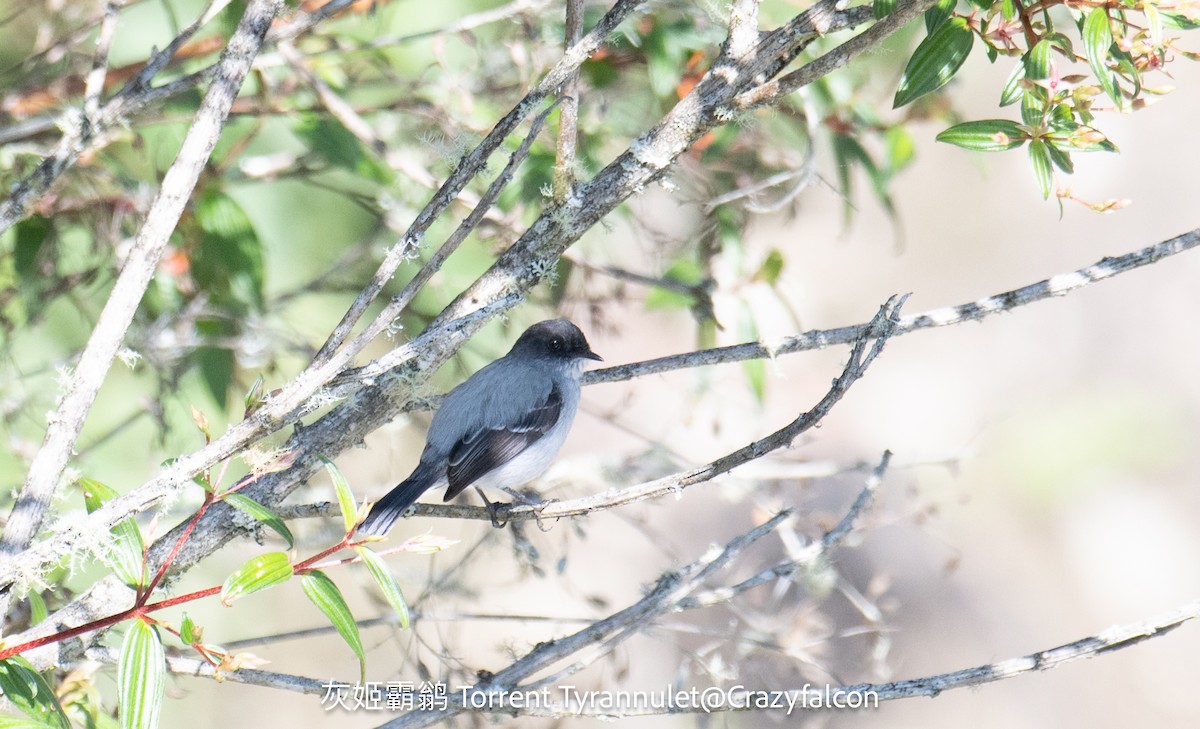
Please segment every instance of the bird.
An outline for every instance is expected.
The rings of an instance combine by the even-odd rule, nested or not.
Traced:
[[[469,486],[489,486],[507,491],[532,481],[547,470],[566,439],[580,401],[580,380],[586,360],[603,361],[590,347],[582,331],[566,318],[537,322],[523,332],[507,354],[482,368],[452,390],[432,419],[420,461],[411,474],[375,503],[354,533],[363,537],[387,535],[398,518],[428,489],[447,485],[443,500],[449,502]]]

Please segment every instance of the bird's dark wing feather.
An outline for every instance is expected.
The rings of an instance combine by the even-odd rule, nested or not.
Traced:
[[[468,486],[487,473],[513,459],[548,432],[559,419],[563,401],[558,387],[554,385],[543,403],[529,412],[517,422],[495,429],[480,430],[458,441],[450,451],[447,476],[449,484],[444,500],[449,501],[458,495]]]

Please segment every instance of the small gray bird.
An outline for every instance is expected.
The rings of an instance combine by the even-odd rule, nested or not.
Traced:
[[[427,490],[448,483],[443,501],[450,501],[472,483],[508,490],[527,483],[545,472],[567,437],[578,407],[584,360],[602,360],[591,350],[581,329],[565,319],[541,321],[528,328],[505,356],[485,366],[451,391],[431,422],[421,460],[411,475],[377,502],[357,530],[358,535],[386,535],[397,518]]]

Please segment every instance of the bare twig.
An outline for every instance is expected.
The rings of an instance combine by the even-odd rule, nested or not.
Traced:
[[[283,690],[299,693],[320,696],[326,693],[329,679],[318,679],[276,672],[245,668],[234,670],[218,670],[210,663],[204,660],[171,655],[167,657],[167,668],[174,675],[200,677]],[[114,647],[98,645],[88,648],[85,654],[88,659],[115,666],[120,660],[120,650]]]
[[[705,482],[790,444],[797,436],[818,424],[856,381],[861,378],[895,331],[901,307],[907,297],[892,297],[879,311],[854,344],[843,372],[835,379],[830,389],[814,407],[777,431],[706,465],[643,483],[574,499],[537,504],[511,504],[499,506],[494,516],[502,521],[546,520],[591,513],[666,495],[677,494],[688,487]],[[443,505],[435,508],[437,515],[461,518],[488,519],[493,518],[485,508],[466,505]],[[418,504],[412,513],[422,515],[427,507]]]
[[[1200,619],[1200,599],[1164,616],[1137,623],[1112,627],[1100,633],[1060,646],[1006,660],[951,672],[901,681],[882,683],[863,683],[840,686],[808,686],[801,688],[751,692],[744,690],[718,691],[720,699],[707,703],[678,704],[666,707],[631,706],[613,710],[598,711],[585,707],[548,703],[525,710],[517,710],[510,706],[494,709],[510,715],[518,714],[543,717],[600,717],[611,721],[622,718],[678,714],[771,710],[790,714],[793,710],[876,708],[879,702],[916,697],[936,697],[946,690],[979,686],[1016,677],[1024,674],[1049,670],[1070,662],[1096,657],[1166,635],[1188,621]],[[771,699],[775,707],[764,709],[753,701],[756,695]]]
[[[757,86],[752,90],[738,96],[734,103],[739,108],[744,109],[776,103],[784,97],[843,66],[859,54],[878,45],[882,40],[903,27],[934,4],[935,0],[916,0],[910,3],[898,5],[892,13],[879,20],[864,32],[790,73]],[[871,6],[860,6],[869,10]]]
[[[115,34],[119,12],[123,3],[119,0],[112,0],[106,4],[98,32],[92,68],[86,79],[84,109],[85,117],[89,119],[95,118],[100,106],[100,99],[108,69],[108,60],[112,39]]]
[[[903,317],[898,321],[893,337],[929,328],[949,326],[980,319],[1050,298],[1066,295],[1087,286],[1200,246],[1200,228],[1120,256],[1106,257],[1091,265],[1016,289],[967,303]],[[776,356],[855,341],[870,324],[861,324],[833,329],[810,331],[769,344],[755,342],[715,348],[590,371],[584,374],[584,384],[616,382],[674,370]]]
[[[455,169],[419,214],[399,242],[391,247],[369,285],[355,300],[313,360],[313,367],[321,366],[330,361],[335,351],[345,342],[356,324],[371,303],[400,266],[422,242],[424,234],[464,187],[482,171],[491,155],[509,135],[571,76],[585,60],[593,54],[607,35],[646,0],[619,0],[581,41],[572,46],[534,89],[530,92],[500,120],[478,145],[461,159]],[[476,301],[486,300],[477,296]]]
[[[557,149],[557,157],[553,180],[553,195],[556,202],[563,203],[570,194],[575,180],[576,152],[578,130],[577,126],[579,99],[579,71],[577,67],[564,83],[560,92],[559,132],[556,145]],[[578,42],[582,36],[583,18],[583,0],[565,0],[565,48],[569,49]]]
[[[706,579],[728,564],[749,546],[771,532],[791,514],[784,510],[759,526],[729,542],[723,549],[713,551],[691,564],[663,576],[645,597],[628,607],[592,624],[569,636],[540,643],[527,655],[472,687],[470,691],[495,697],[498,706],[504,695],[516,689],[527,678],[572,655],[597,645],[611,647],[647,628],[653,621],[673,608]],[[464,711],[460,697],[454,697],[446,710],[414,711],[382,725],[388,729],[424,727],[443,721]],[[540,685],[538,680],[530,688]]]
[[[72,166],[82,153],[96,144],[106,133],[108,127],[118,122],[128,112],[143,105],[158,95],[149,93],[149,84],[153,77],[167,65],[179,48],[213,17],[218,10],[228,4],[229,0],[212,0],[205,11],[164,49],[154,54],[140,73],[107,102],[90,114],[78,115],[69,123],[53,153],[41,161],[32,173],[18,183],[4,202],[0,204],[0,233],[25,217],[31,204],[45,194],[66,169]],[[193,75],[189,88],[198,83],[201,77]]]
[[[35,456],[0,541],[0,554],[11,555],[23,550],[38,531],[93,401],[123,340],[134,313],[155,270],[157,262],[214,147],[229,110],[265,34],[283,0],[257,0],[249,4],[218,65],[218,71],[181,146],[180,152],[164,177],[163,182],[91,336],[48,427],[43,444]],[[0,598],[0,616],[5,612],[7,597]]]
[[[823,559],[845,540],[854,529],[859,517],[871,507],[875,494],[890,463],[892,453],[886,450],[878,464],[868,477],[866,483],[847,512],[838,523],[818,540],[794,554],[787,560],[732,586],[713,590],[690,597],[680,602],[680,609],[704,607],[727,601],[751,588],[780,578],[793,576],[796,572]]]

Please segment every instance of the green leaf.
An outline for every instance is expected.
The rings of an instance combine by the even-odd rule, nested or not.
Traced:
[[[1047,144],[1045,148],[1053,164],[1065,173],[1070,174],[1074,173],[1073,163],[1068,153],[1060,149],[1053,144]]]
[[[1159,14],[1163,23],[1182,30],[1189,30],[1200,29],[1200,19],[1193,20],[1179,13],[1167,12],[1159,10]]]
[[[897,4],[897,0],[873,0],[873,13],[875,18],[880,19],[889,15],[895,10]]]
[[[1000,102],[1001,107],[1009,105],[1021,98],[1025,87],[1022,83],[1025,77],[1025,63],[1016,63],[1002,90]]]
[[[1029,155],[1035,176],[1044,199],[1048,199],[1051,193],[1053,176],[1052,165],[1047,145],[1043,140],[1035,139],[1029,144]]]
[[[245,414],[247,418],[266,402],[266,398],[263,391],[265,381],[263,375],[259,374],[244,397]]]
[[[39,591],[33,590],[27,595],[30,605],[30,625],[36,625],[49,616],[46,604]]]
[[[230,493],[223,496],[222,500],[246,514],[263,523],[281,536],[287,541],[289,548],[294,547],[294,537],[282,519],[267,507],[240,493]]]
[[[772,286],[776,284],[783,269],[785,262],[783,256],[778,249],[773,248],[769,251],[767,256],[754,276],[754,279],[764,281]]]
[[[1083,36],[1085,51],[1091,68],[1105,93],[1112,99],[1119,109],[1125,109],[1125,103],[1113,72],[1106,65],[1113,43],[1113,39],[1108,14],[1104,6],[1092,9],[1084,21]]]
[[[53,225],[50,219],[40,215],[33,215],[15,225],[15,237],[13,255],[14,269],[19,278],[38,277],[36,264],[38,255],[46,241],[53,232]]]
[[[951,15],[956,4],[956,0],[939,0],[936,4],[926,11],[924,15],[927,34],[931,34],[939,28]]]
[[[233,382],[234,360],[234,355],[232,351],[226,348],[207,346],[200,346],[195,349],[192,356],[193,361],[197,364],[202,381],[217,406],[224,411],[226,405],[229,387]]]
[[[1026,78],[1036,80],[1045,79],[1050,76],[1051,68],[1051,44],[1044,39],[1039,42],[1023,56],[1023,62]]]
[[[357,170],[363,155],[362,143],[334,117],[309,112],[301,115],[294,129],[297,136],[304,141],[311,152],[326,159],[333,165],[353,171]]]
[[[23,717],[0,715],[0,729],[54,729],[59,725],[53,724],[47,724],[43,722]]]
[[[228,607],[235,600],[248,594],[262,590],[286,581],[292,577],[294,571],[286,553],[280,552],[271,552],[254,557],[227,578],[222,586],[221,602]]]
[[[304,575],[302,582],[303,590],[309,598],[325,615],[357,656],[360,664],[360,675],[365,678],[365,653],[357,625],[339,589],[334,582],[319,570],[314,570]]]
[[[120,522],[111,529],[112,541],[109,549],[101,556],[102,560],[122,582],[131,587],[144,586],[147,582],[144,541],[135,520],[131,517]],[[78,482],[84,493],[86,511],[90,514],[118,495],[115,490],[103,483],[87,478],[80,478]]]
[[[1028,86],[1022,95],[1021,106],[1021,113],[1023,122],[1030,127],[1037,127],[1042,125],[1045,111],[1046,102],[1044,89],[1036,86]]]
[[[25,658],[18,655],[0,661],[0,689],[13,706],[41,724],[59,729],[70,729],[70,724],[49,683]]]
[[[183,615],[180,631],[180,638],[182,642],[189,645],[198,642],[200,638],[200,634],[195,624],[186,612]]]
[[[397,615],[402,629],[408,629],[410,622],[409,609],[397,583],[380,556],[365,546],[354,547],[383,595]]]
[[[894,176],[908,166],[915,157],[915,145],[909,132],[902,126],[896,125],[887,129],[883,136],[887,155],[887,172],[889,176]]]
[[[252,308],[260,311],[263,305],[264,271],[262,245],[250,220],[237,202],[219,190],[210,188],[201,193],[195,204],[195,218],[200,230],[199,243],[192,255],[191,271],[198,285],[211,295],[217,303],[243,310]]]
[[[1029,139],[1029,135],[1022,126],[1013,121],[992,119],[967,122],[950,127],[937,135],[936,140],[952,144],[967,149],[977,151],[1002,151],[1019,147]]]
[[[358,508],[354,496],[346,479],[337,467],[327,458],[321,455],[320,459],[324,464],[329,473],[334,485],[338,501],[342,514],[346,532],[348,533],[357,525],[357,514]]]
[[[974,35],[964,18],[955,17],[940,25],[937,30],[919,44],[908,63],[895,96],[893,108],[898,108],[942,87],[951,79],[967,58],[973,45]]]
[[[1017,11],[1015,0],[1001,0],[1001,9],[1002,17],[1007,21],[1012,21],[1018,17],[1018,9]]]
[[[166,667],[164,650],[156,629],[142,619],[132,621],[123,641],[118,668],[118,682],[119,712],[122,729],[151,729],[157,727],[165,690]]]

